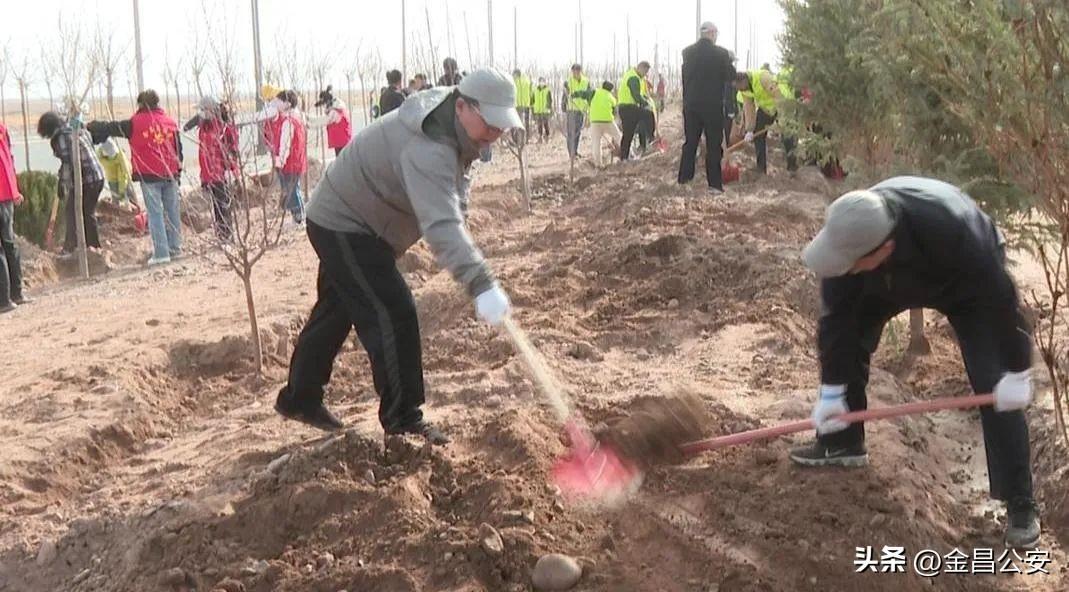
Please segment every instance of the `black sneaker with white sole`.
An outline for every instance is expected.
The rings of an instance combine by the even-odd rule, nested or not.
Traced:
[[[844,467],[862,467],[868,464],[868,455],[863,444],[844,447],[828,447],[817,441],[810,445],[792,449],[789,454],[790,459],[798,465],[809,467],[839,466]]]
[[[1030,498],[1019,498],[1010,501],[1007,505],[1007,524],[1004,539],[1006,547],[1014,549],[1031,549],[1035,547],[1040,537],[1041,527],[1037,507],[1034,500]]]

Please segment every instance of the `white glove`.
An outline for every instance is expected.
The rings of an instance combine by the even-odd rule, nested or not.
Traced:
[[[748,131],[745,135],[744,137],[744,141],[747,142],[752,142],[754,138],[754,134],[752,131]]]
[[[812,412],[812,420],[818,434],[826,434],[841,431],[848,427],[848,423],[830,418],[837,415],[847,413],[849,410],[846,404],[844,395],[846,389],[845,385],[825,385],[821,384],[818,400]]]
[[[1004,374],[994,389],[995,409],[1000,412],[1018,410],[1028,407],[1032,400],[1032,390],[1030,370],[1015,373],[1011,372]]]
[[[483,292],[476,297],[475,301],[477,316],[483,321],[494,326],[499,326],[509,314],[511,305],[508,297],[496,282],[492,288]]]

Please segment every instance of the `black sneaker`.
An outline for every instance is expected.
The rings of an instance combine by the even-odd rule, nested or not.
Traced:
[[[345,427],[342,422],[320,403],[317,407],[310,409],[304,409],[293,406],[286,395],[286,391],[284,387],[276,400],[275,409],[283,417],[297,421],[325,431],[336,431]]]
[[[845,447],[826,447],[818,441],[811,445],[792,449],[789,454],[790,459],[798,465],[809,467],[839,466],[844,467],[862,467],[868,464],[868,455],[863,444]]]
[[[390,435],[413,434],[423,436],[427,441],[433,445],[444,445],[450,443],[451,440],[438,428],[431,423],[423,420],[417,422],[396,428],[387,429],[385,434]]]
[[[1031,549],[1035,547],[1039,539],[1041,528],[1037,506],[1032,498],[1020,498],[1010,501],[1007,505],[1007,525],[1004,538],[1005,545],[1009,548],[1016,549]]]
[[[12,298],[12,302],[19,306],[24,305],[33,302],[32,298],[26,296],[20,295]]]

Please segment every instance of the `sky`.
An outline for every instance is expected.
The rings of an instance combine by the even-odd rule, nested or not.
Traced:
[[[547,0],[531,1],[493,0],[494,64],[511,69],[515,36],[521,68],[562,66],[578,59],[574,35],[581,5],[583,20],[583,60],[586,65],[626,63],[629,21],[632,62],[660,60],[660,66],[678,68],[680,50],[696,38],[696,1],[686,0]],[[260,0],[261,44],[265,66],[281,72],[287,55],[333,57],[330,78],[338,88],[345,85],[344,68],[356,61],[355,55],[377,49],[385,69],[401,66],[401,0]],[[252,36],[250,0],[139,0],[146,87],[162,87],[168,60],[183,78],[190,78],[188,64],[197,47],[211,53],[207,38],[226,39],[247,76],[240,84],[252,89]],[[10,60],[17,65],[30,58],[30,95],[46,97],[43,72],[37,66],[41,53],[57,46],[57,21],[61,14],[68,23],[79,22],[87,39],[98,30],[112,34],[117,47],[125,48],[127,61],[116,80],[116,94],[124,95],[133,89],[133,0],[1,0],[5,22],[22,23],[26,26],[0,28],[0,49],[6,46]],[[409,76],[431,60],[417,61],[420,49],[414,39],[427,40],[428,10],[437,63],[453,52],[463,71],[489,62],[487,0],[406,0]],[[782,13],[774,0],[702,0],[702,19],[716,22],[721,32],[719,43],[729,49],[738,48],[740,67],[745,67],[748,47],[752,66],[779,61],[776,38],[782,26]],[[18,89],[10,75],[3,85],[9,99]],[[738,44],[734,35],[736,4],[738,8]],[[519,34],[514,35],[513,19],[515,6]],[[206,22],[212,22],[215,32],[209,36]],[[429,55],[428,44],[422,43],[422,55]]]

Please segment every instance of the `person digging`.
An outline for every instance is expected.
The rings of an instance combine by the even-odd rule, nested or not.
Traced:
[[[864,424],[836,421],[835,415],[867,408],[866,388],[870,361],[887,321],[910,308],[931,308],[945,314],[955,332],[972,389],[979,394],[993,393],[995,405],[980,408],[991,497],[1007,503],[1006,546],[1031,549],[1039,540],[1040,526],[1031,473],[1029,431],[1024,410],[1032,401],[1030,327],[1020,312],[1017,291],[1005,264],[1004,239],[989,217],[959,188],[930,178],[896,177],[882,182],[868,190],[848,192],[829,205],[824,227],[802,252],[804,264],[820,278],[823,309],[818,328],[821,385],[812,416],[817,433],[815,444],[790,450],[790,459],[805,467],[843,466],[856,467],[867,465]]]
[[[433,444],[447,444],[446,434],[423,418],[424,386],[419,326],[414,299],[394,261],[422,237],[439,262],[474,299],[478,318],[493,325],[501,325],[510,310],[510,302],[465,227],[471,163],[508,129],[523,126],[515,107],[515,88],[510,76],[486,68],[465,76],[458,86],[433,88],[413,95],[399,108],[364,128],[330,165],[314,191],[307,210],[307,235],[319,258],[318,299],[297,340],[290,364],[288,382],[279,392],[275,408],[283,416],[326,430],[337,430],[344,426],[323,404],[324,386],[329,382],[334,360],[353,327],[368,354],[376,390],[380,398],[379,419],[387,434],[419,434]]]

